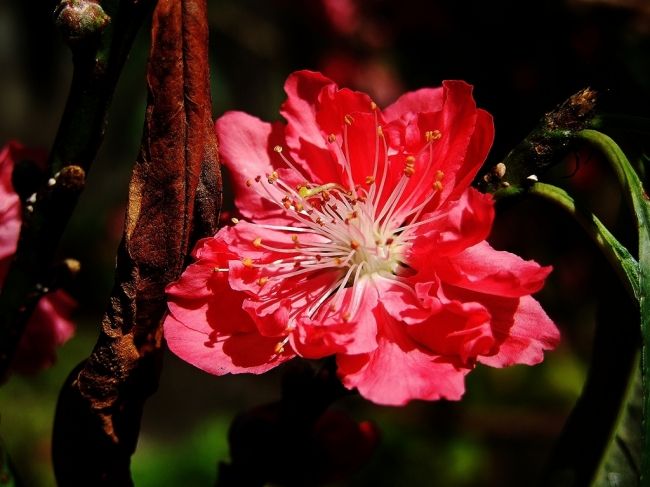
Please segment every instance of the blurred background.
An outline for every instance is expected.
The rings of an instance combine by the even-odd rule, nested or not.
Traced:
[[[214,117],[229,109],[244,110],[266,120],[277,120],[284,78],[295,69],[320,70],[341,84],[367,92],[383,107],[406,90],[439,85],[443,79],[464,79],[474,85],[476,102],[495,116],[496,138],[488,163],[495,164],[532,129],[542,115],[576,91],[589,85],[600,92],[603,111],[648,116],[650,103],[650,4],[645,0],[453,1],[379,0],[209,0]],[[372,420],[381,432],[381,443],[370,463],[342,486],[516,486],[532,484],[545,462],[582,387],[591,355],[597,307],[619,284],[591,243],[559,212],[531,201],[501,209],[490,241],[499,249],[506,249],[556,268],[539,299],[564,334],[561,345],[540,366],[495,370],[480,366],[467,378],[467,393],[461,402],[414,403],[404,408],[378,407],[352,396],[335,405],[359,420]],[[130,170],[138,149],[146,103],[145,72],[149,39],[147,26],[141,30],[121,78],[110,114],[106,138],[61,249],[61,255],[80,259],[83,269],[69,291],[78,302],[76,336],[61,349],[56,366],[32,378],[13,377],[0,391],[0,432],[28,487],[54,485],[49,456],[51,427],[57,393],[69,371],[91,351],[112,284],[115,253],[121,233]],[[139,445],[132,464],[137,486],[213,485],[217,462],[228,459],[226,431],[236,412],[278,399],[281,370],[259,377],[211,377],[167,354],[159,391],[147,404]],[[53,141],[71,77],[71,56],[52,23],[53,2],[1,1],[0,6],[0,144],[14,138],[46,149]],[[566,159],[547,178],[581,196],[624,242],[634,242],[629,220],[619,218],[620,197],[606,170],[592,157],[583,154]],[[622,136],[620,141],[630,153],[639,154],[648,145]]]

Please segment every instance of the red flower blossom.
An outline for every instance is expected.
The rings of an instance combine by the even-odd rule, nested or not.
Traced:
[[[75,303],[64,291],[56,291],[41,299],[27,325],[13,359],[12,370],[21,373],[33,373],[52,365],[56,359],[56,348],[66,342],[74,334],[74,326],[70,320],[70,314]],[[27,149],[16,142],[10,142],[0,150],[0,287],[4,281],[17,246],[21,223],[21,204],[12,184],[12,174],[15,163],[20,160],[43,161],[44,155],[40,152]]]
[[[197,259],[168,290],[170,312],[164,326],[169,348],[183,359],[212,374],[262,373],[296,356],[319,358],[335,354],[342,384],[379,404],[402,405],[413,399],[459,399],[464,392],[464,377],[478,362],[497,367],[538,363],[559,340],[559,332],[531,294],[539,290],[551,269],[492,248],[486,241],[494,218],[493,199],[469,187],[494,140],[491,115],[476,108],[469,84],[449,80],[440,88],[409,92],[382,111],[365,94],[340,88],[318,73],[303,71],[292,74],[284,85],[288,97],[280,112],[288,122],[270,124],[241,112],[228,112],[216,122],[223,161],[231,173],[236,192],[236,204],[245,219],[198,243],[193,255]]]

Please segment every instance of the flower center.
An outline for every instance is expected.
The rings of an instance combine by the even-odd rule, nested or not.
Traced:
[[[243,259],[244,265],[259,268],[266,276],[259,280],[260,287],[293,278],[310,278],[328,271],[332,282],[322,290],[316,300],[299,289],[292,290],[294,298],[304,294],[309,304],[299,311],[311,318],[321,310],[323,304],[329,302],[329,310],[341,310],[344,290],[352,287],[352,295],[343,314],[344,319],[351,319],[359,308],[361,296],[360,285],[364,278],[379,274],[404,286],[409,286],[401,282],[400,269],[407,265],[406,252],[414,237],[413,229],[429,221],[420,217],[426,206],[440,194],[444,174],[432,168],[432,144],[441,137],[438,131],[426,132],[422,149],[413,154],[399,154],[389,149],[375,115],[376,138],[373,171],[360,183],[355,184],[348,146],[348,127],[354,123],[353,117],[345,115],[341,140],[332,134],[327,139],[333,149],[333,153],[343,167],[345,186],[341,183],[318,184],[311,182],[284,154],[281,145],[273,149],[291,170],[284,180],[277,171],[248,180],[246,184],[262,196],[276,203],[294,223],[287,225],[252,224],[262,228],[276,230],[289,234],[295,245],[291,248],[269,245],[259,237],[252,242],[253,246],[264,248],[284,257],[269,263],[256,263],[249,259]],[[416,172],[416,166],[423,166],[418,180],[409,185],[411,178]],[[295,180],[296,175],[302,183],[293,185],[286,180]],[[269,291],[267,299],[277,299],[277,295]],[[289,320],[288,329],[292,326],[293,315]]]

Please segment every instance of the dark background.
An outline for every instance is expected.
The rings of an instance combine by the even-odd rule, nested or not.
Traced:
[[[495,116],[496,138],[488,163],[497,163],[536,123],[542,115],[576,91],[589,85],[599,91],[602,111],[648,116],[650,99],[650,4],[644,0],[493,1],[386,1],[210,0],[212,82],[215,118],[228,109],[243,110],[268,120],[277,120],[284,79],[291,71],[304,68],[322,71],[343,85],[367,92],[383,107],[406,90],[439,85],[443,79],[464,79],[474,85],[476,102]],[[382,431],[382,442],[371,463],[345,485],[362,486],[509,486],[530,485],[542,468],[583,383],[589,358],[597,304],[616,282],[589,241],[558,211],[530,202],[501,210],[491,240],[493,245],[556,267],[545,289],[538,297],[563,332],[563,342],[540,366],[494,370],[480,367],[468,377],[466,397],[460,403],[415,403],[403,408],[376,407],[356,397],[336,404],[359,420],[372,419]],[[49,438],[56,394],[69,370],[90,352],[111,286],[115,252],[121,233],[129,173],[139,145],[146,98],[144,78],[149,39],[147,27],[140,34],[123,73],[110,115],[106,138],[60,252],[81,260],[84,269],[69,290],[79,302],[77,336],[61,349],[58,365],[37,377],[14,379],[0,391],[0,431],[28,485],[51,485]],[[137,486],[212,485],[218,460],[228,459],[225,432],[235,412],[278,398],[281,370],[266,375],[214,378],[167,355],[160,392],[149,401],[133,468]],[[0,1],[0,143],[16,138],[29,145],[48,148],[54,137],[71,77],[71,56],[52,23],[53,2]],[[632,238],[619,214],[620,195],[596,160],[584,156],[564,161],[548,178],[582,196],[625,241]],[[631,144],[628,149],[636,155],[640,144]]]

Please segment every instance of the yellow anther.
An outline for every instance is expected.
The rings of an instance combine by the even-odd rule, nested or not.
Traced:
[[[333,143],[336,141],[336,137],[335,134],[331,134],[333,133],[329,134],[327,138],[328,142]]]
[[[441,191],[443,187],[443,184],[439,181],[435,181],[433,184],[433,189],[437,191]]]
[[[373,101],[371,101],[370,107],[371,105],[371,110],[376,110],[377,108],[377,104]]]
[[[378,125],[377,128],[377,134],[379,137],[383,137],[384,135],[382,127]]]
[[[242,258],[242,263],[244,266],[249,268],[253,267],[253,261],[251,258],[247,257],[243,259]]]
[[[436,176],[435,176],[437,181],[442,181],[445,175],[443,171],[439,170],[436,172]]]
[[[279,177],[277,172],[275,171],[274,171],[269,175],[268,174],[267,179],[269,183],[270,184],[271,184],[275,183],[278,179]]]
[[[237,224],[239,223],[239,219],[234,217],[232,219],[231,217],[231,222],[236,225]]]
[[[262,238],[260,237],[258,237],[254,239],[252,243],[254,247],[258,248],[261,247],[262,243]]]
[[[346,114],[344,117],[344,122],[349,126],[353,125],[354,119],[350,114]]]
[[[328,190],[323,190],[321,194],[323,201],[328,202],[330,199],[330,194]]]
[[[298,202],[299,201],[294,201],[293,203],[294,207],[297,212],[301,212],[303,210],[303,206],[302,203]]]
[[[406,157],[406,163],[412,165],[414,164],[416,160],[414,156],[410,155]]]
[[[283,149],[282,146],[278,145],[277,145],[272,149],[277,153],[281,153]]]
[[[351,314],[348,312],[344,312],[342,316],[342,318],[344,322],[348,322],[351,318]]]
[[[274,350],[276,354],[280,354],[284,353],[284,344],[283,342],[279,342],[275,347]]]
[[[369,185],[375,182],[375,177],[373,176],[366,176],[365,180],[366,184],[370,184]]]
[[[252,185],[253,183],[251,179],[247,179],[245,183],[247,187],[253,186]]]
[[[221,269],[218,267],[214,267],[212,270],[213,274],[214,273],[220,272]]]
[[[298,235],[295,235],[295,234],[291,236],[291,240],[297,245],[299,242]]]
[[[410,177],[414,174],[415,170],[415,168],[407,163],[404,168],[403,173],[406,177]]]
[[[350,242],[350,246],[353,250],[357,250],[360,246],[360,245],[357,241],[353,240]]]
[[[334,261],[337,266],[340,266],[342,263],[342,261],[340,257],[336,257],[335,256]]]
[[[265,277],[260,277],[257,282],[259,284],[257,285],[264,286],[268,281],[268,277],[264,276]]]
[[[438,130],[434,130],[432,131],[426,131],[425,134],[425,138],[427,142],[428,142],[441,139],[441,132]]]

